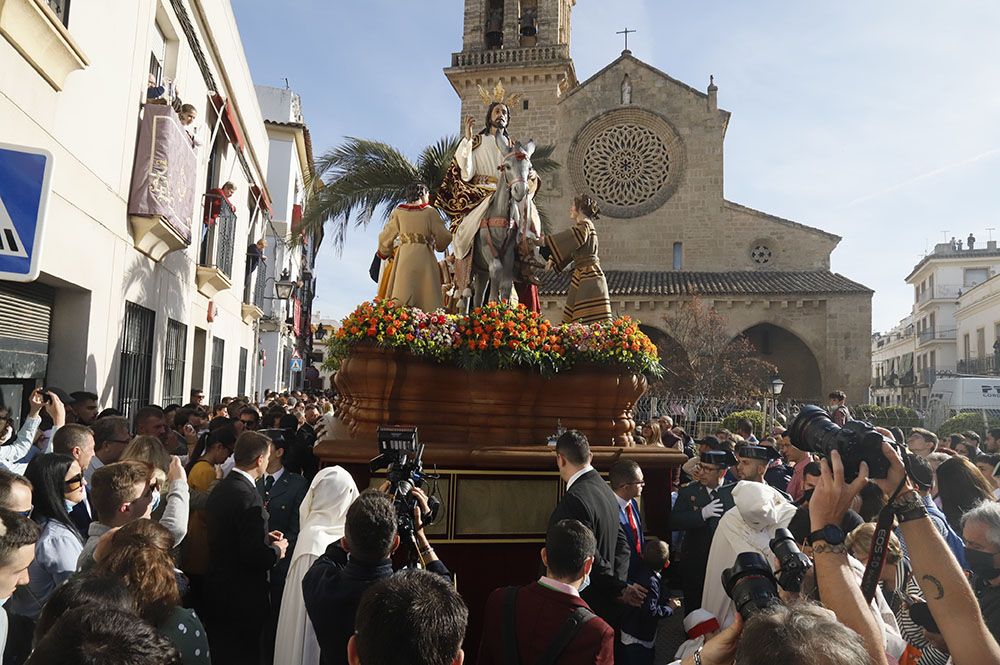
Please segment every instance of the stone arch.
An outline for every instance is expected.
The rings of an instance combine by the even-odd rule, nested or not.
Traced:
[[[662,363],[668,365],[681,359],[683,363],[687,363],[687,352],[682,345],[667,333],[658,328],[644,324],[640,324],[640,330],[647,335],[656,346]]]
[[[777,366],[779,374],[784,382],[782,396],[797,399],[817,399],[822,397],[822,377],[819,363],[815,354],[806,342],[795,333],[783,327],[767,322],[762,322],[745,329],[739,334],[750,341],[763,359]]]

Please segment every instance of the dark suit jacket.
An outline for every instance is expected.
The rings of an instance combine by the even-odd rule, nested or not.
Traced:
[[[782,492],[787,494],[787,488],[793,473],[793,469],[782,464],[770,468],[765,471],[764,478],[766,484]]]
[[[515,627],[521,665],[534,665],[546,651],[568,616],[575,608],[588,606],[581,598],[551,589],[536,582],[520,588],[517,597]],[[614,631],[602,618],[595,617],[583,625],[555,663],[561,665],[593,664],[598,665],[614,665]],[[506,590],[502,588],[492,591],[485,608],[484,629],[477,662],[481,665],[506,665],[503,623]]]
[[[634,517],[638,531],[638,542],[640,546],[638,552],[636,546],[636,539],[629,524],[625,509],[619,508],[619,521],[627,540],[630,558],[628,572],[628,580],[632,581],[633,574],[641,564],[641,558],[639,552],[641,552],[641,546],[644,541],[644,533],[639,508],[637,501],[634,499],[630,501]]]
[[[211,623],[223,627],[214,630],[228,630],[240,635],[256,630],[262,625],[269,609],[268,572],[278,561],[278,553],[267,541],[267,517],[261,497],[249,480],[234,470],[216,486],[208,498],[205,506],[209,552],[207,603],[210,607]]]
[[[370,585],[393,573],[391,560],[387,559],[371,564],[348,558],[339,540],[329,545],[323,556],[316,560],[304,577],[302,583],[304,604],[315,631],[321,651],[321,664],[326,665],[347,665],[346,646],[355,628],[355,617],[361,597]],[[429,571],[450,577],[450,573],[441,561],[435,561],[426,566]]]
[[[85,540],[88,536],[89,526],[93,521],[93,517],[91,513],[88,509],[89,495],[89,485],[87,491],[88,501],[82,501],[75,505],[69,515],[71,520]]]
[[[679,489],[676,501],[671,512],[670,525],[672,531],[684,531],[680,555],[681,561],[706,563],[711,541],[720,518],[711,518],[706,523],[701,514],[701,509],[712,500],[707,488],[700,483],[692,483]],[[732,492],[734,484],[717,487],[717,493],[725,512],[734,507]]]
[[[564,519],[576,519],[591,529],[595,536],[597,544],[594,563],[590,575],[591,584],[582,592],[583,598],[598,615],[613,624],[615,615],[622,607],[614,602],[626,585],[630,557],[627,538],[619,520],[620,507],[610,487],[595,469],[579,477],[570,487],[549,518],[549,527]]]
[[[621,631],[643,641],[655,641],[659,619],[671,616],[673,612],[671,607],[667,604],[669,597],[664,593],[661,597],[661,591],[666,591],[661,586],[661,576],[659,572],[652,571],[645,564],[641,564],[635,574],[633,581],[648,589],[646,598],[642,606],[637,608],[630,607],[626,611],[622,619]]]
[[[313,448],[317,439],[314,427],[304,423],[294,434],[285,464],[286,470],[301,474],[307,481],[311,481],[319,469],[319,461],[313,453]]]
[[[256,486],[268,515],[268,531],[280,530],[288,541],[287,556],[277,563],[270,575],[271,584],[283,585],[300,528],[299,519],[299,508],[310,484],[301,476],[286,469],[275,483],[268,496],[264,491],[264,478],[258,479]]]

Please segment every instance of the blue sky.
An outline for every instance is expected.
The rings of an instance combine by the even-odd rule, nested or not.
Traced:
[[[639,29],[629,40],[634,56],[701,90],[715,74],[720,106],[732,112],[725,148],[725,192],[727,199],[839,234],[844,238],[832,257],[833,269],[874,289],[873,327],[885,330],[909,311],[913,293],[902,279],[927,250],[947,234],[965,238],[972,231],[982,244],[991,226],[1000,240],[1000,217],[995,194],[1000,167],[1000,50],[995,37],[1000,26],[1000,4],[993,0],[842,2],[679,2],[675,0],[579,0],[573,12],[572,53],[581,82],[619,55],[623,26]],[[350,135],[387,141],[414,157],[421,147],[458,130],[459,101],[441,71],[461,47],[463,0],[369,0],[360,3],[341,0],[235,0],[234,8],[253,77],[256,83],[281,86],[286,78],[300,96],[317,155]],[[342,254],[326,244],[319,259],[317,308],[324,318],[340,318],[375,291],[367,273],[378,229],[352,231]]]

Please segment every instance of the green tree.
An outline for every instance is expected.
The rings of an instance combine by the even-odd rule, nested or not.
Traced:
[[[767,435],[767,424],[770,420],[770,417],[765,415],[762,411],[750,409],[731,413],[722,420],[720,427],[729,430],[736,434],[739,421],[746,419],[751,422],[753,431],[755,435],[762,439]]]
[[[341,249],[350,226],[366,227],[376,216],[384,220],[391,210],[403,202],[406,187],[416,181],[425,182],[433,195],[440,186],[451,163],[459,142],[458,136],[449,136],[440,139],[422,150],[414,163],[396,148],[384,142],[348,137],[343,144],[325,153],[316,161],[314,179],[307,185],[309,200],[302,222],[303,229],[322,228],[328,221],[333,224],[333,244]],[[538,146],[531,159],[534,170],[543,176],[559,167],[551,158],[553,146]],[[547,221],[539,207],[544,227]]]

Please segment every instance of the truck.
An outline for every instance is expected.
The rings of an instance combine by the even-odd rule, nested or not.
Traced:
[[[936,379],[931,388],[928,402],[926,422],[929,429],[934,430],[946,419],[957,414],[970,412],[981,413],[985,422],[991,419],[1000,419],[1000,377],[976,376],[943,376]]]

